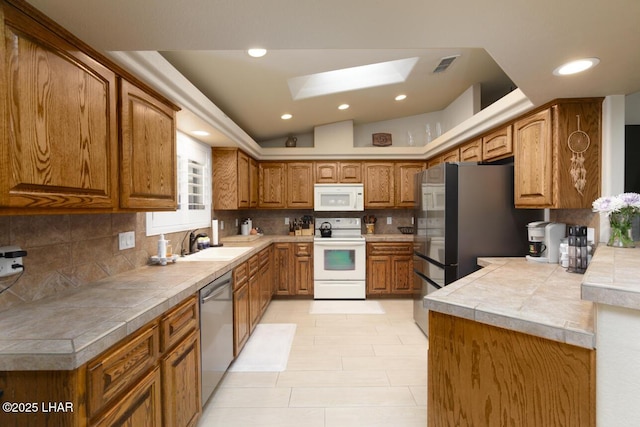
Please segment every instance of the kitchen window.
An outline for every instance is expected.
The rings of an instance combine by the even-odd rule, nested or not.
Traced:
[[[212,164],[211,147],[177,131],[177,159],[178,207],[175,212],[147,212],[147,236],[157,235],[161,233],[175,232],[210,227],[211,223],[211,209],[212,205],[211,188],[211,170]]]

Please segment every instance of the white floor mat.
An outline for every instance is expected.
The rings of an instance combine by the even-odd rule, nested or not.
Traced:
[[[296,330],[296,324],[272,324],[267,323],[256,325],[254,330],[237,359],[230,366],[229,371],[242,372],[280,372],[286,369],[291,346]]]
[[[318,300],[312,302],[309,313],[312,314],[385,314],[385,311],[379,301],[345,300]]]

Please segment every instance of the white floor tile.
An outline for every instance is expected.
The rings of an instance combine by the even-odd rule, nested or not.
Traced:
[[[198,427],[274,426],[337,427],[380,426],[409,427],[426,426],[426,382],[427,340],[412,320],[412,300],[379,300],[386,314],[347,315],[343,314],[309,314],[311,300],[273,300],[260,323],[295,323],[297,327],[286,370],[282,372],[228,372],[205,408]]]

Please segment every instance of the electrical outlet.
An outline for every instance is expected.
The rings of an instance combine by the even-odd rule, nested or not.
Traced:
[[[284,219],[284,223],[285,225],[289,225],[290,222],[289,217],[285,217]]]
[[[392,217],[387,217],[387,225],[391,225],[392,223]]]
[[[119,250],[123,250],[133,248],[135,247],[135,235],[134,231],[129,231],[131,232],[127,232],[119,233]]]
[[[220,220],[219,223],[220,230],[224,230],[224,221]]]
[[[22,257],[6,258],[4,255],[5,252],[10,252],[21,251],[20,247],[14,246],[8,246],[4,247],[0,247],[0,254],[2,254],[2,257],[0,257],[0,277],[3,277],[19,273],[23,271],[23,267],[13,267],[16,266],[22,266]]]

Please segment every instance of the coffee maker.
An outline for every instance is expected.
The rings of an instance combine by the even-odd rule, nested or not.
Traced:
[[[544,263],[559,263],[559,248],[560,242],[566,235],[566,224],[540,221],[528,223],[527,227],[528,231],[529,253],[526,257],[527,260]]]

